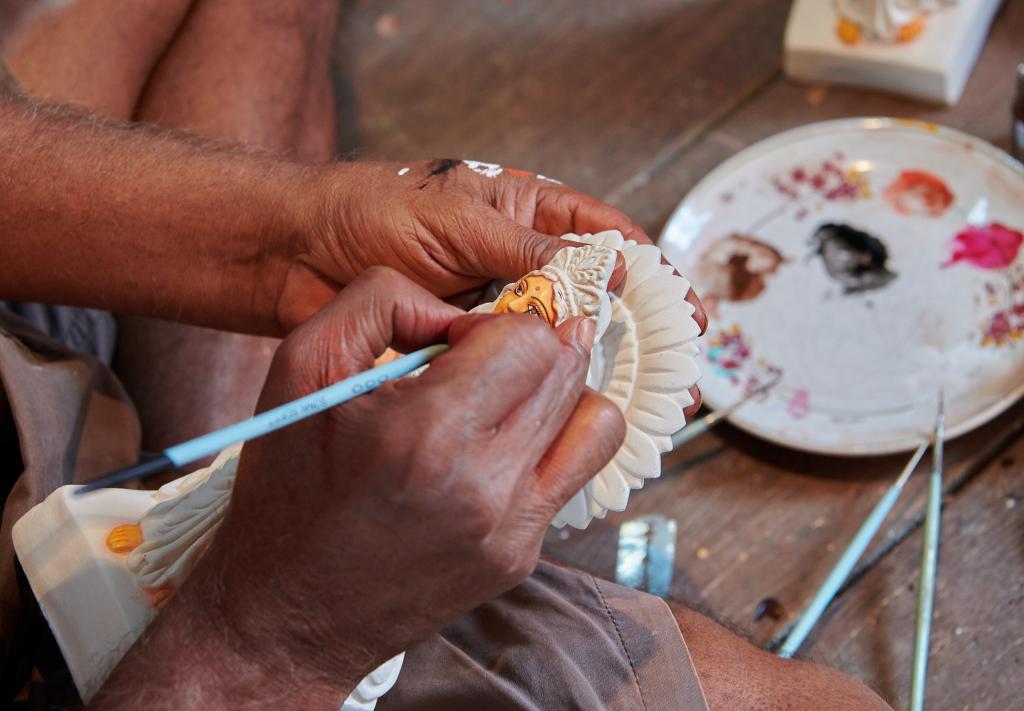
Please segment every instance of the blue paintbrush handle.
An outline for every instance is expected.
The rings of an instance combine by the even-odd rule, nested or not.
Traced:
[[[896,502],[900,492],[899,488],[893,486],[888,490],[862,525],[818,592],[804,611],[778,651],[779,656],[789,658],[795,653],[822,615],[874,537]]]
[[[922,711],[924,706],[930,638],[933,610],[939,541],[943,484],[945,426],[944,391],[940,388],[938,398],[939,406],[934,436],[933,467],[929,482],[922,551],[915,631],[914,651],[911,684],[910,711]]]
[[[860,527],[853,539],[805,610],[801,614],[796,623],[778,651],[778,655],[785,658],[791,658],[801,645],[835,596],[893,508],[907,479],[916,467],[928,447],[927,442],[918,448],[895,483],[889,488]]]
[[[77,495],[142,476],[146,476],[187,464],[217,453],[229,446],[259,437],[373,391],[385,382],[405,376],[426,364],[449,348],[442,344],[428,347],[401,357],[391,362],[368,370],[306,396],[282,405],[243,421],[169,448],[153,459],[111,473],[93,481],[76,491]]]
[[[930,633],[933,613],[934,595],[941,516],[942,476],[941,471],[934,471],[930,478],[924,530],[917,611],[910,705],[911,711],[919,711],[923,710],[927,675],[927,666],[930,644]]]
[[[385,382],[407,375],[428,362],[448,348],[444,345],[436,345],[417,351],[334,384],[323,389],[255,416],[249,419],[164,450],[164,455],[177,467],[217,453],[229,446],[261,436],[341,404],[358,396],[373,391]]]

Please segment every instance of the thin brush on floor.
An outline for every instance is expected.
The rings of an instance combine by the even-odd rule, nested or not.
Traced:
[[[929,652],[940,532],[941,502],[943,486],[943,463],[945,428],[944,397],[940,390],[939,399],[939,409],[934,437],[933,467],[929,482],[927,506],[925,518],[916,624],[910,703],[911,711],[923,710],[927,673],[927,662]]]
[[[714,411],[703,417],[689,423],[682,429],[671,436],[673,449],[677,448],[683,444],[696,438],[714,426],[723,421],[744,405],[758,397],[765,394],[779,382],[781,376],[776,375],[773,379],[754,389],[740,400],[725,408]]]
[[[929,445],[926,441],[916,450],[896,481],[886,492],[859,529],[853,539],[808,605],[800,615],[795,625],[783,642],[777,653],[781,657],[788,658],[792,657],[804,641],[841,587],[893,508],[905,484],[923,456]]]

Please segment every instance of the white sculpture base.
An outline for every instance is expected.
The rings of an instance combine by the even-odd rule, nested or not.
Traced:
[[[80,695],[86,703],[97,692],[115,666],[157,614],[125,563],[127,557],[110,552],[105,542],[113,526],[139,521],[159,500],[157,492],[107,488],[78,498],[72,494],[78,486],[63,486],[21,518],[13,528],[13,540],[21,565],[64,657]],[[373,711],[377,698],[391,688],[399,676],[404,656],[398,655],[367,676],[340,707],[345,711]]]
[[[795,79],[810,82],[842,84],[872,88],[950,105],[958,101],[986,37],[992,20],[1001,0],[964,0],[928,15],[924,32],[909,43],[884,44],[865,39],[854,45],[844,44],[835,31],[839,19],[834,3],[827,0],[794,0],[785,34],[784,66],[786,74]]]

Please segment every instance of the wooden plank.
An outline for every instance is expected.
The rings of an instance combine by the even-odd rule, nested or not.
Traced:
[[[784,450],[728,428],[692,443],[665,459],[666,476],[633,497],[627,515],[610,515],[607,521],[595,522],[587,532],[552,532],[544,549],[550,556],[607,577],[613,575],[617,525],[626,518],[652,511],[672,516],[681,523],[677,573],[672,596],[716,615],[764,645],[782,634],[790,619],[752,619],[759,600],[775,596],[791,615],[806,604],[868,512],[905,463],[906,457],[847,459],[821,457]],[[671,165],[652,172],[650,181],[621,195],[620,206],[654,233],[682,195],[708,170],[748,143],[802,123],[857,113],[911,116],[971,130],[1001,145],[1007,140],[1010,69],[1024,58],[1024,4],[1016,4],[1002,12],[960,105],[946,110],[854,90],[809,90],[779,79],[688,149]],[[947,483],[954,488],[1000,452],[1024,430],[1024,407],[1018,406],[988,426],[949,445]],[[907,535],[923,509],[923,476],[914,478],[866,560],[868,566]]]
[[[434,157],[474,158],[539,171],[594,194],[607,193],[664,156],[682,136],[708,123],[779,72],[779,49],[789,0],[589,0],[585,3],[568,0],[447,0],[441,3],[395,0],[358,4],[348,10],[338,42],[342,147],[347,154],[367,158],[408,159]]]
[[[621,208],[654,237],[680,200],[706,173],[739,150],[779,132],[811,122],[854,116],[895,116],[934,122],[969,132],[1007,150],[1010,144],[1010,117],[1015,67],[1024,60],[1024,3],[1008,2],[997,16],[988,40],[958,105],[951,107],[939,107],[866,90],[803,85],[784,79],[777,79],[700,137],[670,165],[662,166],[603,196]]]
[[[1024,441],[1020,441],[944,503],[926,707],[938,709],[1002,710],[1022,707],[1020,681],[1024,673],[1024,482]],[[810,657],[849,671],[873,686],[898,709],[907,705],[914,632],[921,536],[920,527],[833,605],[809,648]]]
[[[765,443],[732,428],[722,428],[664,457],[664,476],[632,495],[627,512],[610,514],[605,520],[594,521],[586,531],[563,530],[550,532],[545,540],[544,555],[613,580],[618,525],[635,516],[657,512],[676,519],[679,525],[675,575],[669,596],[726,622],[759,645],[767,645],[791,623],[791,617],[807,603],[870,510],[905,463],[907,457],[863,458],[833,458],[793,452]],[[947,485],[952,489],[977,472],[978,465],[998,457],[1009,441],[1024,432],[1024,404],[1020,404],[988,426],[947,445]],[[908,535],[923,507],[925,477],[915,476],[879,538],[883,544],[868,553],[871,562]],[[759,602],[774,597],[786,611],[781,619],[753,619]]]

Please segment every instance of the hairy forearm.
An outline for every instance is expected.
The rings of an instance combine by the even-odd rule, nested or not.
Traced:
[[[0,298],[89,306],[245,332],[280,335],[276,302],[292,251],[303,238],[312,169],[260,153],[149,127],[115,122],[0,91]]]

